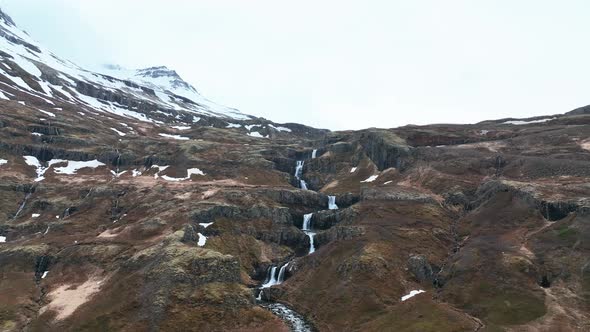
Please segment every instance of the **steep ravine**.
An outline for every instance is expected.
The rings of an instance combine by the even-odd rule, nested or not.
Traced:
[[[285,275],[287,267],[293,262],[289,261],[279,267],[275,266],[269,267],[268,273],[265,281],[258,290],[258,295],[256,299],[261,306],[267,309],[280,318],[291,327],[292,331],[297,332],[310,332],[316,330],[310,322],[306,320],[303,316],[288,306],[282,303],[269,300],[265,300],[271,296],[265,296],[265,290],[273,286],[279,285],[285,281]],[[313,213],[304,214],[302,224],[301,231],[305,233],[309,241],[309,248],[306,255],[312,255],[316,249],[314,242],[314,238],[316,234],[313,229],[311,221],[312,221]],[[309,190],[303,177],[303,168],[306,160],[297,160],[295,170],[295,177],[302,190]],[[338,209],[335,196],[328,196],[327,208],[330,210]],[[317,157],[317,149],[314,149],[311,156],[312,160]]]

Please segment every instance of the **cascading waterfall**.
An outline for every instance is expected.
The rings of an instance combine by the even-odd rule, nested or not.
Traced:
[[[316,234],[316,233],[311,231],[311,221],[313,214],[314,213],[309,213],[311,214],[306,214],[303,216],[303,220],[302,229],[308,237],[310,241],[310,245],[309,249],[308,254],[311,254],[315,252],[314,238]]]
[[[306,181],[302,180],[300,180],[300,185],[301,189],[306,190],[308,190],[307,186]]]
[[[280,303],[260,303],[260,305],[266,308],[285,321],[289,323],[293,331],[298,332],[310,332],[312,329],[301,315],[284,305]],[[267,277],[264,283],[260,286],[256,301],[263,302],[264,289],[283,283],[285,278],[286,269],[290,262],[286,262],[277,272],[277,266],[273,266],[269,268]],[[311,230],[311,221],[314,213],[310,213],[303,216],[302,231],[308,236],[310,244],[308,254],[312,254],[316,251],[314,240],[316,233]],[[294,176],[299,181],[300,189],[308,190],[306,182],[301,178],[303,174],[304,161],[297,161]],[[335,202],[336,196],[329,196],[329,209],[336,209],[338,208]],[[317,158],[317,149],[312,150],[312,159]]]
[[[307,183],[302,179],[301,179],[303,171],[304,161],[297,161],[295,172],[295,176],[299,183],[300,188],[304,190],[308,190],[307,185]]]
[[[305,214],[304,216],[302,228],[303,231],[308,231],[312,228],[310,228],[311,224],[311,220],[313,215],[313,213],[308,213],[310,214]]]
[[[331,211],[332,210],[338,209],[338,206],[336,204],[336,196],[328,196],[328,207]]]
[[[287,267],[289,263],[287,263],[282,266],[281,267],[279,271],[277,284],[281,284],[284,280],[286,268]]]
[[[299,160],[298,162],[297,160],[295,172],[295,177],[298,179],[300,179],[302,175],[304,163],[304,161]]]
[[[310,245],[308,254],[311,254],[315,252],[314,238],[316,234],[316,233],[307,231],[306,233],[308,236],[310,241]]]
[[[283,264],[279,269],[275,266],[270,267],[269,270],[266,281],[261,287],[262,288],[269,288],[269,287],[281,284],[284,280],[286,269],[289,263],[288,261],[287,263]],[[261,293],[258,295],[261,296]]]
[[[267,281],[260,287],[263,288],[267,288],[277,284],[277,280],[275,276],[276,274],[277,267],[276,266],[272,266],[269,271],[269,275],[267,277]]]

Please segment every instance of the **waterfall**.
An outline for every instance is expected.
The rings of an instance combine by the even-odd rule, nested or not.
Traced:
[[[284,280],[285,273],[286,267],[287,267],[289,263],[286,263],[281,267],[279,272],[277,284],[281,284]]]
[[[257,297],[256,298],[257,301],[262,301],[262,298],[263,290],[260,290],[260,291]]]
[[[315,252],[314,240],[314,236],[317,234],[313,232],[311,232],[311,221],[313,214],[314,213],[308,213],[310,214],[306,214],[303,216],[303,220],[302,229],[309,238],[310,240],[310,246],[308,254]]]
[[[314,149],[312,152],[312,159],[315,159],[317,156],[317,149]]]
[[[25,197],[22,203],[19,207],[13,218],[13,220],[17,218],[23,210],[28,200],[31,195],[31,192],[27,192],[29,193],[26,193]]]
[[[329,201],[328,202],[328,207],[331,211],[332,210],[338,209],[338,206],[336,204],[336,196],[328,196]]]
[[[276,266],[272,266],[270,269],[270,273],[266,283],[261,286],[261,288],[267,288],[273,286],[277,284],[277,280],[275,276],[276,274],[277,267]]]
[[[300,160],[298,161],[297,162],[295,172],[295,177],[298,179],[300,179],[302,175],[304,163],[305,162]]]
[[[302,228],[303,231],[307,231],[311,229],[310,227],[311,225],[311,219],[313,215],[313,213],[309,213],[311,214],[305,214],[304,216]]]
[[[310,232],[306,232],[306,233],[309,238],[310,242],[310,246],[308,254],[311,254],[315,252],[314,238],[316,234],[317,233]]]
[[[304,180],[300,180],[300,185],[301,189],[306,190],[308,190],[306,182]]]
[[[286,269],[289,263],[290,262],[288,262],[283,265],[277,270],[277,266],[272,266],[269,270],[266,281],[265,282],[261,287],[261,289],[281,284],[284,281]]]

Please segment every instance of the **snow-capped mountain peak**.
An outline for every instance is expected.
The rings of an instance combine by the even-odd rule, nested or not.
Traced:
[[[143,121],[156,122],[193,121],[195,115],[231,119],[243,120],[252,118],[234,109],[219,105],[206,99],[191,85],[183,80],[175,71],[162,66],[135,70],[128,70],[112,65],[107,66],[99,73],[84,69],[68,61],[62,60],[35,41],[26,33],[18,28],[12,19],[0,9],[0,99],[21,100],[18,96],[23,94],[33,98],[38,105],[62,103],[73,104],[96,111],[110,113]]]

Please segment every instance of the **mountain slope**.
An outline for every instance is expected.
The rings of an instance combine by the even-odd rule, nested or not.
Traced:
[[[14,100],[15,93],[22,93],[35,96],[40,103],[46,102],[48,108],[56,102],[74,104],[97,111],[107,112],[150,122],[169,122],[180,119],[190,119],[190,115],[210,116],[228,119],[247,120],[254,117],[245,115],[236,110],[218,105],[202,97],[192,86],[185,82],[174,72],[162,67],[156,67],[140,70],[129,76],[121,76],[113,77],[85,70],[67,61],[62,60],[44,48],[16,26],[10,17],[0,11],[0,40],[1,58],[0,73],[3,77],[2,97]]]

